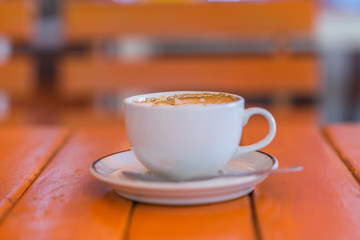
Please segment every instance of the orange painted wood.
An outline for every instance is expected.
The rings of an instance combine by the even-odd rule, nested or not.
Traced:
[[[320,118],[320,114],[316,106],[310,105],[312,106],[284,106],[278,105],[280,106],[260,106],[270,111],[274,117],[276,121],[276,123],[280,126],[306,125],[314,125],[318,123]],[[268,129],[266,120],[259,116],[255,116],[252,118],[256,118],[255,123],[256,125],[259,120],[263,122],[261,126],[257,126],[257,129],[265,128]],[[252,124],[250,122],[249,126]],[[248,133],[251,134],[251,132]],[[251,107],[253,106],[248,106]]]
[[[100,56],[92,57],[69,57],[63,60],[60,66],[60,73],[59,90],[64,98],[75,98],[88,97],[100,92],[113,92],[118,90],[137,89],[144,92],[155,91],[180,90],[209,90],[239,93],[248,96],[255,96],[259,95],[274,96],[281,94],[289,95],[294,94],[314,96],[318,89],[318,67],[317,60],[311,56],[295,57],[286,54],[267,57],[212,58],[168,59],[163,59],[134,63],[124,62],[106,59]]]
[[[0,64],[0,88],[9,94],[11,98],[20,99],[24,99],[30,97],[35,91],[35,66],[34,62],[32,62],[30,58],[20,57],[15,57],[17,58],[12,58],[5,62]]]
[[[132,203],[118,196],[108,187],[91,176],[89,170],[91,163],[98,158],[114,152],[129,148],[125,135],[124,129],[120,125],[116,128],[112,127],[94,128],[83,128],[74,132],[72,136],[47,167],[32,186],[13,209],[0,227],[0,239],[117,239],[121,239],[124,233]]]
[[[341,158],[348,168],[360,182],[360,123],[347,123],[345,124],[335,124],[326,126],[324,130],[329,140],[338,153],[340,154]]]
[[[98,39],[105,37],[113,37],[126,34],[145,35],[155,37],[179,37],[230,36],[259,35],[264,36],[271,34],[298,35],[310,33],[315,15],[315,1],[271,1],[226,3],[182,3],[176,4],[146,3],[146,2],[128,5],[124,4],[117,4],[111,1],[67,1],[63,9],[64,31],[68,40]]]
[[[5,127],[0,127],[0,167],[1,171],[0,178],[0,223],[6,215],[27,189],[35,180],[49,161],[55,152],[60,148],[68,134],[67,130],[63,128],[53,127],[32,127],[9,126]]]
[[[35,7],[36,1],[28,0],[2,0],[0,3],[0,33],[10,37],[11,39],[24,41],[25,40],[29,40],[33,34],[35,30]]]
[[[199,206],[174,207],[166,206],[156,206],[152,205],[138,204],[135,209],[133,215],[129,235],[129,239],[191,239],[202,239],[206,240],[211,239],[254,239],[254,228],[251,217],[251,211],[248,196],[236,200],[215,204]]]
[[[251,212],[248,197],[244,197],[236,200],[212,205],[185,207],[175,207],[157,206],[142,204],[138,204],[135,209],[133,215],[129,235],[129,239],[254,239],[254,228],[252,220],[250,216]],[[305,108],[301,109],[283,108],[271,108],[270,110],[278,121],[282,123],[288,122],[313,124],[316,120],[316,115],[313,109]],[[260,118],[255,118],[255,125],[261,128],[264,123],[264,133],[266,130],[266,121]]]
[[[360,239],[360,224],[358,217],[360,213],[360,188],[358,184],[322,134],[320,129],[313,124],[305,123],[282,124],[279,122],[276,138],[265,150],[279,159],[279,167],[283,167],[302,164],[305,168],[303,172],[284,175],[271,176],[255,189],[256,209],[260,224],[260,228],[264,239]],[[249,124],[244,135],[244,143],[253,142],[263,137],[266,133],[264,126],[259,126],[257,120],[250,119]]]

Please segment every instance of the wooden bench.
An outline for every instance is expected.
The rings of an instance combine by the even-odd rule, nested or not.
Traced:
[[[14,49],[17,44],[25,44],[29,42],[33,35],[35,30],[35,1],[19,0],[2,0],[0,3],[0,38],[7,39],[8,45],[3,48],[9,49],[7,56],[0,56],[0,89],[6,93],[10,98],[15,100],[28,98],[34,91],[35,87],[35,81],[34,64],[28,56],[21,56],[14,54]],[[0,41],[0,45],[5,43]]]
[[[13,41],[17,41],[21,42],[28,41],[33,35],[35,30],[34,26],[35,10],[35,1],[19,0],[2,0],[0,3],[0,35],[4,35],[9,37]]]
[[[22,100],[29,98],[34,92],[36,88],[35,75],[36,77],[35,71],[35,67],[34,63],[30,58],[26,57],[13,57],[6,62],[0,64],[0,89],[1,89],[8,93],[8,94],[11,99]]]
[[[62,62],[60,68],[60,90],[64,98],[84,98],[96,92],[112,92],[127,89],[138,89],[142,91],[196,90],[206,90],[234,92],[244,95],[258,97],[262,96],[273,97],[292,94],[303,96],[315,95],[318,88],[318,75],[317,60],[310,56],[295,57],[286,54],[269,57],[265,56],[211,59],[207,58],[183,59],[162,59],[136,63],[132,63],[109,60],[100,56],[92,57],[69,57]]]
[[[315,5],[313,1],[304,0],[284,1],[247,2],[231,3],[197,3],[187,2],[174,4],[168,3],[161,3],[141,2],[134,4],[118,4],[112,1],[78,1],[68,1],[63,8],[64,26],[64,32],[68,41],[97,39],[122,36],[128,34],[139,34],[147,36],[167,37],[202,36],[238,36],[251,35],[260,36],[277,33],[283,35],[289,35],[308,34],[312,27],[312,22],[315,11]]]
[[[317,59],[311,54],[302,54],[291,50],[291,43],[304,38],[310,38],[316,7],[313,1],[291,1],[244,2],[234,3],[163,3],[141,2],[130,5],[119,4],[109,1],[72,1],[65,4],[63,11],[65,40],[69,43],[89,43],[94,53],[80,56],[67,56],[61,61],[59,71],[60,75],[58,89],[60,94],[66,99],[87,98],[103,92],[130,91],[140,92],[178,90],[208,90],[227,91],[255,97],[270,96],[313,96],[318,92],[318,68]],[[177,42],[191,40],[208,42],[219,40],[241,41],[245,39],[268,40],[273,44],[274,51],[227,55],[211,55],[202,54],[188,55],[174,54],[170,57],[152,56],[148,58],[130,62],[120,56],[111,57],[101,48],[109,40],[120,41],[130,36],[142,36],[146,40]]]

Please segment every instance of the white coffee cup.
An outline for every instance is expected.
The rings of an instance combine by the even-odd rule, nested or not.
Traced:
[[[154,175],[162,178],[174,180],[183,180],[213,174],[225,166],[228,161],[242,154],[263,148],[273,140],[276,130],[276,124],[274,118],[267,110],[260,108],[252,108],[244,109],[245,101],[243,97],[225,93],[237,100],[232,102],[219,104],[189,104],[177,106],[170,106],[135,103],[150,98],[166,97],[186,93],[217,93],[213,92],[176,91],[178,92],[168,92],[154,93],[135,96],[125,99],[125,119],[127,135],[132,149],[139,161]],[[247,146],[238,146],[241,138],[243,127],[251,116],[256,114],[263,115],[269,123],[269,131],[266,137],[258,142]]]

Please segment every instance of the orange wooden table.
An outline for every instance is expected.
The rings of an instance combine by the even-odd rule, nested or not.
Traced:
[[[123,126],[85,127],[69,129],[54,127],[12,127],[0,128],[0,181],[0,239],[360,239],[360,214],[359,155],[360,124],[333,125],[322,128],[311,123],[280,118],[278,122],[278,131],[275,139],[265,150],[278,158],[281,167],[301,164],[305,168],[303,172],[284,175],[270,176],[262,183],[258,185],[252,194],[238,199],[221,203],[198,206],[158,206],[133,202],[117,196],[110,188],[93,178],[88,171],[91,162],[104,155],[129,148]],[[254,118],[245,129],[243,143],[254,142],[267,132],[263,120]]]

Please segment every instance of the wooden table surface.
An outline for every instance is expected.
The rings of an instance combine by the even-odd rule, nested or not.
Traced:
[[[360,177],[360,124],[340,124],[320,127],[313,124],[294,121],[279,121],[276,139],[264,150],[278,158],[281,167],[301,164],[306,169],[299,173],[269,176],[263,183],[259,184],[251,194],[235,200],[214,204],[198,206],[158,206],[133,202],[120,197],[104,184],[93,178],[89,172],[89,165],[100,156],[130,148],[123,126],[83,127],[69,129],[57,127],[0,127],[0,166],[2,171],[0,175],[0,239],[360,239]],[[265,135],[267,129],[263,119],[255,119],[250,121],[244,132],[243,143],[253,142]]]

